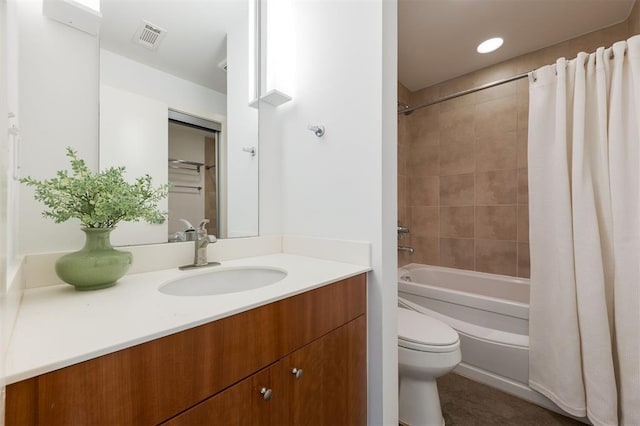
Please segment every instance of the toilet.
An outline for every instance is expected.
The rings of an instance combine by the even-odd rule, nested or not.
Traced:
[[[443,426],[444,424],[436,382],[437,378],[451,371],[461,360],[461,355],[459,337],[456,331],[441,321],[411,310],[398,307],[398,350],[399,372],[399,419],[402,424],[413,426]]]

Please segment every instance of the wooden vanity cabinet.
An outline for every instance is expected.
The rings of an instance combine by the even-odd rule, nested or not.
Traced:
[[[366,276],[362,274],[267,305],[13,384],[7,387],[5,425],[139,425],[164,424],[173,426],[207,424],[234,425],[365,425],[366,418]],[[300,378],[291,372],[295,368],[304,370]],[[260,392],[262,388],[272,391],[267,399]]]
[[[363,315],[294,352],[263,370],[162,424],[164,426],[220,425],[293,425],[297,426],[314,425],[366,425],[366,349],[366,321]]]

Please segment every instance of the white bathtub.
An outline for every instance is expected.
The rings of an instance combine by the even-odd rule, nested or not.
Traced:
[[[439,319],[448,324],[460,334],[462,361],[455,371],[459,374],[494,387],[555,411],[563,413],[555,404],[528,386],[528,359],[529,345],[528,328],[529,306],[529,280],[499,275],[416,264],[411,264],[398,269],[399,305]]]

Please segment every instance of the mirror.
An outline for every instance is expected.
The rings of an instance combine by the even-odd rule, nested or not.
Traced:
[[[170,0],[101,0],[100,51],[100,126],[99,167],[125,166],[130,178],[149,173],[155,184],[172,182],[169,197],[161,207],[169,212],[169,220],[162,225],[151,225],[144,223],[122,223],[112,235],[114,245],[146,244],[188,239],[187,221],[195,226],[204,218],[210,219],[209,233],[224,238],[258,235],[258,109],[250,106],[252,66],[250,51],[252,34],[248,0]]]

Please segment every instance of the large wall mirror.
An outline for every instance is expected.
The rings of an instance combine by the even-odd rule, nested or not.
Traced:
[[[142,244],[185,240],[190,223],[195,227],[204,218],[210,219],[209,232],[221,238],[227,238],[258,235],[258,109],[251,106],[253,66],[251,47],[253,43],[248,0],[101,0],[100,49],[100,113],[99,168],[124,165],[131,178],[148,172],[157,184],[171,182],[173,186],[163,208],[170,212],[166,224],[123,223],[113,235],[113,243],[117,245]]]

